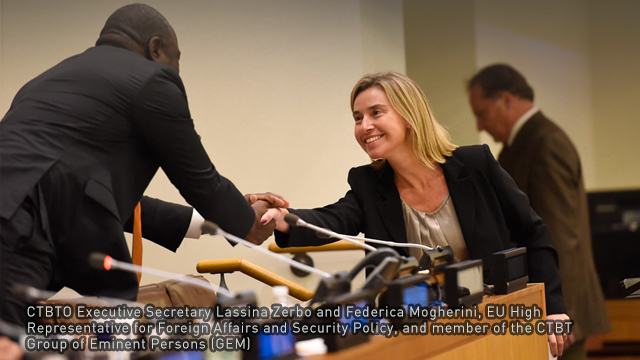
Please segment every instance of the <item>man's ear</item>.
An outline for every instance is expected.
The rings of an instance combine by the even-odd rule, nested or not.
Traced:
[[[157,62],[159,62],[159,58],[163,56],[164,54],[164,48],[162,40],[157,36],[153,36],[149,41],[148,46],[149,56],[150,60]]]
[[[506,108],[509,109],[512,104],[513,100],[514,100],[514,96],[511,92],[507,91],[502,91],[502,99]]]

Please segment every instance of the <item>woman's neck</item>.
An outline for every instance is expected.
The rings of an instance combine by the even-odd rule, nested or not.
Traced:
[[[396,186],[400,188],[414,189],[418,190],[426,188],[433,180],[442,176],[442,171],[440,165],[436,163],[433,169],[427,166],[414,156],[409,156],[398,161],[389,161],[389,164],[394,170]]]
[[[399,162],[389,162],[394,170],[395,183],[401,199],[411,207],[425,213],[432,213],[438,209],[444,202],[448,193],[448,189],[442,168],[439,164],[435,164],[433,169],[419,161],[416,157]]]

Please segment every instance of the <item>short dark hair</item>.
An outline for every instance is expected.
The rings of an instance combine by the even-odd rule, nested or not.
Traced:
[[[497,96],[501,91],[507,91],[523,99],[533,101],[534,95],[533,90],[521,74],[511,66],[504,64],[494,64],[484,68],[473,77],[468,83],[467,88],[469,92],[475,84],[479,84],[483,91],[485,97],[490,98]]]
[[[115,11],[107,20],[95,45],[107,44],[124,47],[124,38],[129,38],[142,48],[146,48],[149,42],[153,37],[157,36],[164,41],[170,39],[173,35],[171,26],[164,16],[152,7],[145,4],[131,4],[122,7]]]

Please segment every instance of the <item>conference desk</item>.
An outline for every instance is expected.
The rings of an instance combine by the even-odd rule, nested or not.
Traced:
[[[392,338],[376,337],[371,337],[368,342],[338,352],[319,355],[312,355],[304,358],[315,360],[366,359],[414,360],[423,359],[490,359],[500,358],[525,360],[530,359],[548,359],[547,335],[512,335],[508,332],[504,335],[493,335],[489,329],[486,335],[400,335]],[[486,307],[490,304],[503,304],[507,306],[513,304],[520,304],[530,308],[534,304],[541,308],[541,318],[547,310],[544,299],[544,286],[540,284],[529,284],[527,288],[507,295],[499,295],[486,298],[478,307],[479,312],[486,316]],[[488,323],[490,329],[491,325],[500,323],[504,319],[487,319],[484,315],[481,321],[473,321],[473,323]],[[135,357],[148,355],[151,359],[166,354],[161,352],[138,353]],[[439,324],[453,323],[461,323],[465,320],[455,319],[437,320]],[[88,357],[96,359],[102,352],[84,352]],[[48,354],[39,352],[31,352],[35,359]],[[232,357],[241,356],[241,352],[227,354]],[[201,354],[206,358],[215,353],[205,352]],[[508,313],[504,320],[511,321]],[[542,319],[538,318],[529,322],[534,323]],[[178,306],[174,303],[163,306]],[[132,354],[125,354],[125,359]]]
[[[521,360],[534,359],[548,359],[547,335],[512,335],[508,333],[504,335],[493,335],[490,330],[487,335],[409,335],[390,338],[378,337],[372,337],[369,342],[334,353],[304,357],[311,360],[371,359],[410,360],[427,359],[440,360],[465,359],[517,359]],[[485,315],[485,308],[487,304],[521,304],[528,306],[535,304],[542,308],[543,314],[546,314],[546,305],[544,299],[544,284],[529,284],[527,288],[507,295],[495,295],[484,299],[483,303],[478,305],[480,311]],[[491,320],[484,319],[480,322],[486,322],[493,324],[502,321],[497,319]],[[456,321],[452,320],[438,320],[439,322]],[[533,323],[540,319],[533,319]]]

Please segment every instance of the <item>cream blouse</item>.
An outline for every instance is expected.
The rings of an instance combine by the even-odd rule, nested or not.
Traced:
[[[447,194],[446,198],[440,206],[433,213],[425,213],[415,209],[409,205],[402,201],[403,213],[405,222],[408,243],[422,244],[434,248],[439,245],[442,246],[450,246],[454,254],[454,262],[458,262],[470,259],[469,255],[455,210],[449,194]],[[409,248],[410,255],[415,257],[419,260],[422,256],[423,250],[416,248]]]

